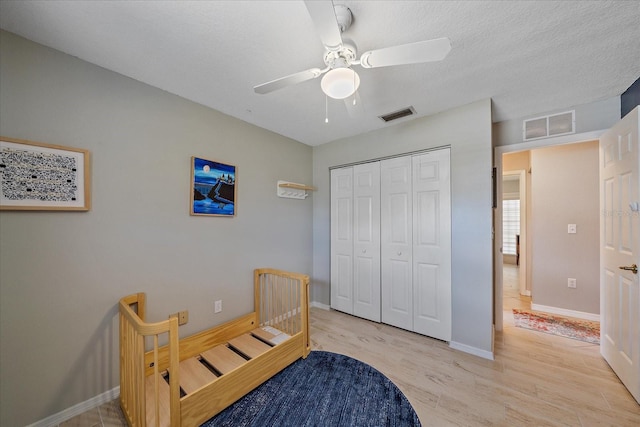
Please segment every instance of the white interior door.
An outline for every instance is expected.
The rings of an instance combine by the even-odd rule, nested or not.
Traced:
[[[601,220],[601,353],[620,379],[639,403],[640,401],[640,336],[639,325],[640,297],[638,275],[633,266],[640,265],[640,255],[638,246],[640,214],[639,176],[638,171],[640,162],[638,136],[639,119],[637,107],[600,138]]]
[[[381,226],[382,322],[408,330],[413,330],[413,311],[412,256],[412,188],[411,157],[407,156],[385,160],[381,162]]]
[[[353,314],[353,204],[353,167],[344,168],[331,170],[331,307],[337,310]]]
[[[379,161],[353,166],[353,185],[354,217],[353,229],[354,233],[353,244],[354,270],[353,295],[353,314],[360,317],[379,322],[381,318],[380,293],[380,166]]]
[[[413,317],[414,331],[432,337],[447,341],[451,340],[451,216],[450,183],[450,149],[443,149],[412,157],[413,190]]]

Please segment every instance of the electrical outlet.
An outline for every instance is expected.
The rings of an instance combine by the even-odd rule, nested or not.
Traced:
[[[216,313],[220,313],[222,310],[222,300],[217,300],[216,302],[215,300],[215,305],[214,312]]]
[[[568,224],[568,233],[571,234],[576,234],[577,232],[577,225],[575,224]]]
[[[577,286],[577,282],[575,278],[568,278],[568,280],[567,284],[568,288],[576,288]]]
[[[186,309],[185,311],[181,311],[170,315],[169,318],[175,317],[178,318],[178,322],[179,326],[188,323],[188,312]]]

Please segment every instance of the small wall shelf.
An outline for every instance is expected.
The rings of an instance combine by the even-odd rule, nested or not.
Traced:
[[[277,193],[278,197],[300,199],[306,199],[308,195],[307,191],[315,191],[315,188],[311,186],[279,180],[277,184]]]

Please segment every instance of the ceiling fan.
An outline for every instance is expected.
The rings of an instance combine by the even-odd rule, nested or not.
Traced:
[[[321,88],[326,95],[335,99],[346,99],[355,95],[360,83],[360,79],[357,73],[351,67],[355,65],[359,65],[364,68],[371,68],[439,61],[445,58],[451,49],[449,38],[441,38],[394,46],[365,52],[357,60],[357,51],[356,46],[352,41],[342,37],[342,33],[350,27],[353,17],[350,9],[343,5],[333,5],[333,1],[320,1],[306,0],[305,3],[316,29],[325,48],[324,60],[325,68],[313,68],[267,82],[254,87],[254,91],[259,94],[265,94],[324,75],[321,82]]]

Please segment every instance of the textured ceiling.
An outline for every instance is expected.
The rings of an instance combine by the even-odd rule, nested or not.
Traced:
[[[453,49],[442,62],[367,69],[355,67],[361,78],[359,94],[363,111],[359,117],[350,117],[342,101],[328,99],[329,124],[325,123],[325,100],[319,78],[264,95],[255,94],[252,86],[314,67],[323,68],[323,48],[303,1],[5,1],[0,1],[0,28],[162,89],[312,146],[391,125],[376,117],[412,105],[420,118],[482,99],[493,99],[493,122],[530,116],[620,95],[640,76],[640,1],[334,1],[350,7],[355,22],[343,36],[355,41],[359,52],[440,37],[449,37]]]

